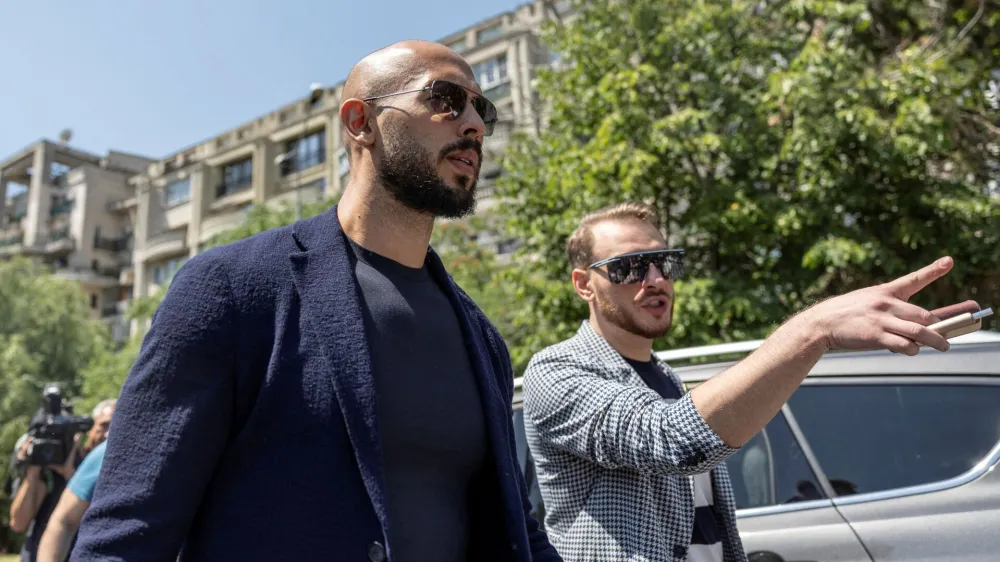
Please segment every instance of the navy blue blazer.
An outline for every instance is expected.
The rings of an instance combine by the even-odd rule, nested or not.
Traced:
[[[110,430],[106,455],[91,506],[84,517],[71,561],[173,561],[181,551],[181,561],[392,561],[391,545],[386,544],[387,516],[373,377],[351,254],[334,207],[323,214],[197,255],[180,268],[152,321],[137,361],[124,384]],[[505,343],[479,308],[456,286],[432,250],[426,262],[455,305],[478,380],[495,471],[493,490],[480,490],[471,514],[476,560],[557,561],[561,560],[528,512],[530,506],[516,459],[512,422],[513,373]]]

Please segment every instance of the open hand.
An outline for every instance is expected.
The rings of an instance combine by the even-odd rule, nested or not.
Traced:
[[[915,294],[951,270],[954,262],[950,257],[944,257],[929,265],[890,282],[858,290],[826,300],[805,311],[812,323],[823,332],[829,349],[856,350],[886,349],[911,356],[918,354],[921,344],[943,351],[949,350],[949,342],[942,336],[926,327],[957,313],[978,309],[978,305],[970,301],[931,312],[906,301]]]

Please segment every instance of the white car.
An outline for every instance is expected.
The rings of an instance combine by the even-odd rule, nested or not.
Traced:
[[[926,348],[914,358],[885,352],[828,352],[774,419],[726,462],[738,502],[738,525],[750,562],[802,562],[813,561],[874,562],[907,561],[946,562],[1000,560],[1000,475],[995,469],[1000,459],[1000,333],[981,331],[954,339],[947,354]],[[731,366],[737,358],[759,347],[760,341],[659,352],[658,356],[670,363],[689,389]],[[544,507],[524,438],[519,379],[515,383],[515,422],[518,456],[539,522],[544,518]],[[678,367],[676,362],[714,359]]]

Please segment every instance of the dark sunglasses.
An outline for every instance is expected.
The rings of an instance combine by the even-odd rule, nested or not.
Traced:
[[[472,94],[471,102],[474,109],[484,122],[485,126],[484,136],[491,136],[498,120],[498,113],[495,105],[486,98],[457,84],[442,80],[434,80],[430,85],[417,89],[397,92],[366,98],[362,101],[367,102],[392,96],[420,92],[430,92],[432,101],[437,103],[432,104],[432,109],[437,113],[448,113],[451,119],[457,118],[461,115],[470,99],[470,94]]]
[[[609,279],[614,284],[631,284],[641,282],[646,276],[650,264],[654,265],[666,279],[676,280],[683,277],[683,260],[684,250],[676,249],[665,249],[630,253],[611,257],[591,264],[590,268],[605,268]]]

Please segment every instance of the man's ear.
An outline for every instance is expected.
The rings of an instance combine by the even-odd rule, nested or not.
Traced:
[[[350,98],[341,104],[339,115],[340,119],[346,130],[346,135],[360,145],[365,146],[372,146],[375,142],[375,133],[377,124],[374,118],[374,112],[370,105],[356,98]]]
[[[590,302],[594,300],[594,292],[591,285],[590,272],[587,270],[575,268],[572,273],[572,283],[577,294],[585,301]]]

